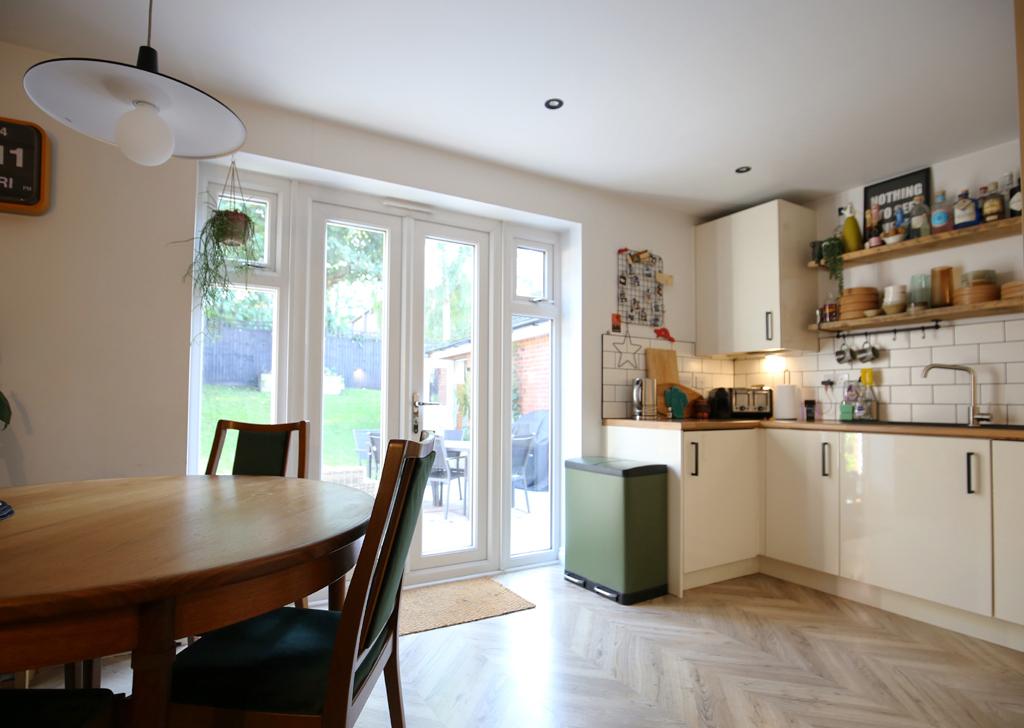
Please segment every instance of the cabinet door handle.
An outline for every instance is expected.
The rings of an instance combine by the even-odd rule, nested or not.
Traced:
[[[771,341],[774,339],[774,315],[772,311],[767,311],[765,314],[765,335],[766,340]]]
[[[973,477],[972,458],[977,454],[973,452],[968,452],[966,455],[966,490],[967,494],[974,494],[977,492],[973,486]]]
[[[699,477],[699,443],[695,441],[691,443],[693,450],[693,467],[691,471],[691,476],[695,477]]]
[[[831,446],[829,442],[822,442],[821,463],[821,475],[824,477],[830,477],[830,471],[828,467],[830,462],[830,456]]]

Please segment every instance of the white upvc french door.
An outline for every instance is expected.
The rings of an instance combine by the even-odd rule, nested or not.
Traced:
[[[492,469],[489,449],[492,399],[490,301],[491,280],[490,237],[489,231],[413,219],[411,223],[406,318],[409,330],[408,387],[413,436],[426,429],[436,433],[435,463],[408,561],[412,572],[453,573],[494,568],[493,547],[488,541],[493,517]]]

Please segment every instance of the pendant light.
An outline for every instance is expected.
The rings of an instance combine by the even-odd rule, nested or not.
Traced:
[[[118,146],[126,157],[141,165],[158,166],[173,156],[197,159],[220,157],[238,150],[245,141],[246,128],[236,114],[219,100],[188,84],[159,72],[157,51],[151,47],[153,4],[150,0],[146,45],[139,48],[136,66],[101,59],[63,58],[41,62],[28,69],[23,80],[26,93],[37,106],[58,121],[85,135]]]

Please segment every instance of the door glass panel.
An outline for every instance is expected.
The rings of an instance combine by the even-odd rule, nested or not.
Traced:
[[[427,237],[425,241],[423,273],[424,289],[424,354],[421,399],[434,404],[422,406],[421,427],[437,434],[435,462],[424,498],[422,529],[422,554],[433,555],[474,548],[476,505],[473,496],[474,446],[472,421],[474,409],[473,370],[476,345],[474,338],[476,248],[472,245]]]
[[[326,283],[324,323],[322,479],[345,484],[375,495],[379,477],[382,434],[382,408],[381,385],[383,377],[382,345],[384,304],[386,293],[384,266],[387,232],[380,229],[333,221],[326,224]]]
[[[223,419],[255,423],[270,423],[274,421],[277,376],[275,358],[275,344],[277,333],[277,290],[232,286],[217,304],[204,308],[204,327],[201,406],[201,433],[198,468],[204,471],[211,448],[217,421]],[[228,431],[219,463],[218,474],[230,474],[234,460],[237,432]]]
[[[550,426],[552,371],[552,323],[550,319],[519,315],[512,317],[512,363],[511,406],[513,418],[510,466],[511,471],[512,501],[510,520],[510,554],[514,556],[551,549],[552,536],[551,505],[551,465]]]

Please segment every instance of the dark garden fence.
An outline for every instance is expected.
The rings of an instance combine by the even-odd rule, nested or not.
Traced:
[[[260,374],[271,372],[273,340],[270,329],[237,327],[222,325],[217,331],[209,334],[204,342],[203,380],[206,384],[258,387]],[[342,374],[346,388],[380,389],[380,369],[381,343],[379,338],[366,336],[352,337],[328,334],[325,344],[325,369],[333,374]]]

